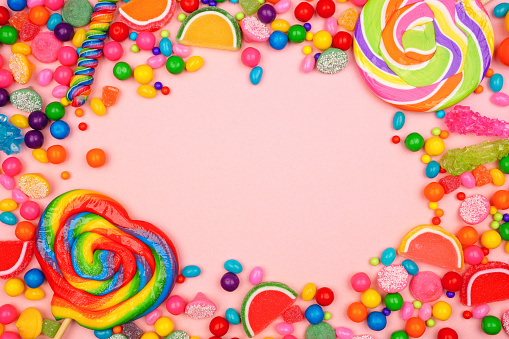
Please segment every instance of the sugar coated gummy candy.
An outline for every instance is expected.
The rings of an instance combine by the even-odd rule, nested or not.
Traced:
[[[40,110],[42,109],[42,100],[41,96],[30,87],[29,88],[17,90],[11,93],[10,100],[13,105],[18,109],[28,113]]]
[[[19,33],[19,38],[23,41],[28,42],[26,41],[31,41],[38,35],[40,31],[40,27],[36,25],[29,21],[28,21],[23,24],[21,31]]]
[[[358,12],[354,9],[353,8],[349,8],[341,14],[340,18],[338,20],[338,24],[343,28],[349,31],[353,31],[355,28],[356,23],[359,16]]]
[[[507,289],[509,282],[509,265],[505,263],[496,261],[491,261],[486,264],[473,265],[468,268],[463,276],[463,285],[460,294],[460,300],[463,305],[470,306],[476,306],[509,299],[509,289]]]
[[[244,39],[248,42],[263,42],[268,40],[271,34],[269,30],[265,24],[260,21],[255,17],[247,17],[240,21],[240,26],[244,35]]]
[[[410,283],[410,291],[413,297],[422,302],[431,302],[436,300],[440,298],[443,293],[443,289],[440,277],[433,272],[429,271],[422,271],[415,275],[412,279]]]
[[[316,66],[319,71],[326,74],[334,74],[341,71],[345,68],[348,62],[348,58],[347,54],[343,51],[339,49],[333,48],[329,48],[322,53],[321,53],[317,61]]]
[[[120,333],[116,333],[114,334],[110,337],[108,338],[111,339],[126,339],[128,338],[124,335]]]
[[[70,24],[74,27],[82,27],[90,23],[91,19],[91,15],[93,14],[93,10],[92,6],[88,0],[68,0],[65,4],[62,9],[62,15],[63,21]]]
[[[140,339],[144,332],[133,322],[130,322],[123,325],[122,326],[123,331],[127,339]]]
[[[16,127],[9,123],[6,115],[0,114],[0,150],[9,155],[19,153],[21,148],[21,144],[24,139],[19,128]]]
[[[59,322],[47,319],[43,319],[42,328],[42,334],[43,334],[50,338],[54,338],[59,329],[61,325]]]
[[[305,333],[305,339],[334,339],[336,338],[336,334],[334,329],[331,325],[326,322],[321,322],[321,323],[314,325],[309,325],[306,330]]]
[[[482,165],[481,165],[471,171],[474,177],[476,182],[476,186],[481,187],[479,186],[483,186],[492,182],[492,177],[490,173],[486,167]]]
[[[185,314],[191,318],[196,319],[201,319],[205,318],[212,317],[217,309],[216,305],[210,300],[202,293],[197,293],[194,299],[189,302],[186,306],[185,310]]]
[[[189,339],[189,335],[184,331],[180,330],[179,330],[172,332],[168,337],[167,335],[166,339]]]
[[[14,80],[20,84],[26,84],[30,79],[32,74],[35,67],[28,59],[26,56],[20,53],[13,53],[9,61],[9,67],[13,76]]]
[[[404,290],[408,285],[410,278],[409,274],[403,266],[399,265],[391,265],[383,268],[378,272],[377,277],[377,283],[381,290],[387,293],[395,293]]]
[[[37,199],[43,198],[47,196],[50,192],[50,188],[49,184],[43,176],[39,174],[23,174],[19,179],[18,183],[19,187],[23,193],[32,198]]]
[[[449,175],[440,179],[439,182],[444,188],[445,194],[448,194],[454,191],[459,188],[461,184],[461,180],[459,176],[455,176]]]
[[[479,224],[481,222],[486,219],[489,214],[490,210],[490,203],[488,199],[482,195],[477,194],[463,200],[460,205],[459,212],[461,218],[467,223],[471,225]]]
[[[56,38],[53,32],[42,32],[35,37],[32,42],[31,47],[32,51],[32,55],[39,61],[43,63],[50,63],[56,61],[58,57],[58,51],[62,46],[62,42]]]
[[[24,23],[28,21],[29,21],[29,16],[28,12],[23,11],[20,11],[10,17],[9,21],[10,25],[14,27],[17,31],[21,30]]]
[[[261,5],[259,1],[255,0],[239,0],[239,3],[245,14],[249,16],[252,15],[257,12]]]
[[[117,87],[111,86],[104,86],[102,92],[102,101],[105,107],[109,107],[113,106],[116,102],[117,99],[120,92],[120,91]]]
[[[288,324],[300,322],[304,319],[304,315],[299,305],[294,305],[290,307],[283,313],[283,319],[285,323],[290,323]]]

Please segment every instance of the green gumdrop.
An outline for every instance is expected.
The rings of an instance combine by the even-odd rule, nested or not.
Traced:
[[[61,324],[55,321],[47,319],[43,319],[42,330],[42,334],[43,334],[50,338],[54,338],[59,329],[61,325]]]
[[[481,326],[483,332],[489,335],[494,335],[498,334],[501,330],[502,328],[501,321],[498,317],[492,316],[486,316],[482,319]]]
[[[509,223],[505,223],[501,224],[498,230],[499,233],[502,239],[506,241],[509,241]]]
[[[293,43],[300,43],[304,41],[306,37],[306,32],[305,28],[301,25],[296,24],[298,25],[293,25],[289,28],[288,32],[288,36],[289,40]]]
[[[239,0],[239,3],[246,15],[252,15],[257,12],[260,7],[260,3],[256,0]]]
[[[51,103],[47,105],[45,109],[45,113],[48,118],[48,119],[56,121],[61,119],[64,117],[65,113],[65,107],[59,102],[51,102]]]
[[[321,323],[314,325],[309,325],[305,332],[305,339],[335,339],[336,337],[335,331],[333,327],[329,324],[326,322],[321,322]]]
[[[392,333],[390,339],[409,339],[409,338],[408,334],[404,331],[400,330]]]
[[[509,174],[509,156],[506,156],[499,160],[499,167],[500,171],[501,171],[506,174]]]
[[[419,133],[415,133],[415,132],[408,135],[405,140],[405,145],[410,151],[415,152],[419,151],[424,145],[424,139]]]
[[[113,73],[116,78],[120,80],[126,80],[130,78],[132,74],[132,69],[128,63],[124,62],[120,62],[116,63],[113,69]]]
[[[16,42],[18,38],[18,34],[17,30],[13,27],[9,26],[2,26],[0,29],[0,43],[2,43],[8,45],[12,45]]]
[[[183,59],[181,57],[177,56],[172,56],[167,59],[166,66],[167,70],[172,74],[179,74],[183,71],[185,67],[185,63]]]
[[[403,306],[404,301],[402,296],[398,293],[389,293],[385,296],[384,300],[385,306],[391,311],[396,311],[400,310]]]

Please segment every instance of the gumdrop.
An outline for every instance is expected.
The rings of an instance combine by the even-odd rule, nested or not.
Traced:
[[[121,91],[117,88],[113,86],[104,86],[102,92],[102,100],[103,102],[106,107],[110,107],[114,105],[115,104],[117,99],[120,92]]]
[[[240,0],[239,3],[243,10],[246,15],[251,15],[257,12],[260,7],[260,3],[256,0]]]
[[[358,12],[354,9],[350,8],[343,12],[338,20],[338,24],[343,28],[349,31],[353,31],[355,28],[357,20],[359,16]]]
[[[296,323],[302,321],[304,317],[301,309],[299,305],[294,305],[290,307],[283,313],[283,318],[285,323]]]
[[[461,180],[459,176],[455,176],[449,175],[440,179],[439,182],[444,188],[445,194],[448,194],[454,191],[459,188],[461,184]]]
[[[40,27],[36,25],[29,21],[26,21],[23,25],[21,30],[19,34],[20,39],[25,42],[33,40],[39,33],[40,31]]]
[[[185,310],[185,314],[190,317],[194,319],[201,319],[205,318],[212,317],[215,312],[217,308],[215,304],[210,300],[202,293],[197,293],[194,299],[187,304]]]
[[[0,116],[0,150],[9,155],[19,153],[21,148],[21,144],[25,138],[21,134],[20,129],[14,126],[8,122],[8,117],[2,114]]]
[[[144,332],[133,322],[130,322],[123,325],[122,326],[123,331],[127,339],[140,339]]]
[[[22,28],[23,24],[28,21],[29,21],[29,16],[28,12],[23,11],[19,11],[9,19],[9,23],[19,32]]]
[[[305,332],[305,339],[334,339],[336,338],[336,334],[334,329],[331,325],[326,322],[321,322],[321,323],[314,325],[309,325]]]
[[[43,319],[42,328],[42,332],[40,332],[50,338],[54,338],[59,329],[61,325],[59,322],[47,319]]]
[[[486,167],[482,165],[481,165],[471,171],[474,177],[476,182],[476,186],[480,187],[481,186],[488,184],[492,182],[492,177],[490,173]]]

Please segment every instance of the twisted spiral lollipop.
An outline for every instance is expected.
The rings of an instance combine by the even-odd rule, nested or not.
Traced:
[[[484,77],[490,64],[494,48],[494,34],[489,17],[481,3],[476,0],[395,0],[370,0],[363,9],[355,30],[354,54],[361,73],[371,90],[383,100],[401,109],[416,111],[435,111],[446,108],[457,103],[474,91]]]
[[[178,272],[178,259],[174,245],[163,232],[150,223],[130,219],[126,211],[119,203],[104,195],[92,191],[74,190],[63,194],[53,200],[48,206],[41,217],[36,236],[36,257],[54,293],[51,305],[52,313],[56,319],[68,318],[76,320],[80,325],[95,330],[108,329],[136,319],[149,313],[159,306],[167,297],[173,288]]]
[[[93,77],[98,64],[98,60],[103,54],[104,43],[111,23],[113,19],[113,14],[116,9],[118,0],[100,0],[94,7],[94,12],[91,17],[91,22],[89,25],[89,30],[86,34],[86,38],[83,42],[76,68],[70,82],[70,87],[66,93],[66,97],[73,107],[80,107],[85,103],[91,91],[91,86],[94,80]]]

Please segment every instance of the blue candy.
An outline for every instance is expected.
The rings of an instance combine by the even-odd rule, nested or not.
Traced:
[[[135,32],[131,32],[129,36],[129,39],[132,41],[136,41],[138,33]]]
[[[391,265],[394,261],[396,257],[396,250],[393,248],[386,248],[382,253],[381,258],[380,260],[383,265],[387,266]]]
[[[96,330],[94,331],[94,335],[99,339],[106,339],[110,338],[113,334],[113,333],[112,329],[108,329],[104,330]]]
[[[34,268],[25,273],[24,277],[24,281],[27,286],[31,288],[36,288],[42,285],[45,279],[45,277],[42,271],[36,268]]]
[[[399,130],[404,126],[405,122],[405,115],[403,112],[399,111],[395,113],[393,119],[393,127],[395,130]]]
[[[253,85],[258,85],[260,82],[263,74],[263,70],[261,67],[257,66],[253,68],[250,73],[250,80]]]
[[[27,1],[25,0],[7,0],[7,4],[10,9],[14,11],[21,11],[26,7],[27,3]]]
[[[494,7],[493,13],[495,17],[500,18],[504,17],[509,11],[509,3],[501,3]]]
[[[427,164],[425,171],[425,174],[427,178],[434,178],[438,175],[440,170],[440,166],[438,162],[433,160]]]
[[[0,214],[0,222],[1,222],[7,225],[13,226],[17,224],[17,216],[10,212],[3,212],[1,213]]]
[[[386,327],[387,323],[387,319],[385,315],[381,312],[376,311],[370,313],[367,318],[367,324],[370,329],[374,331],[380,331],[384,329]]]
[[[238,261],[234,259],[230,259],[224,263],[224,267],[227,271],[232,273],[239,274],[243,271],[243,267],[242,266]]]
[[[240,318],[238,313],[235,309],[231,308],[230,308],[226,310],[225,315],[226,320],[231,324],[236,325],[240,323]]]
[[[436,114],[437,118],[441,119],[445,117],[445,112],[442,110],[440,110],[436,112]]]
[[[415,262],[409,259],[407,259],[403,261],[401,265],[404,267],[408,274],[415,276],[419,271],[419,268]]]
[[[287,45],[288,41],[288,36],[284,33],[280,31],[275,31],[270,35],[269,40],[269,45],[274,49],[278,50],[282,50]]]
[[[169,57],[172,53],[172,44],[169,38],[163,37],[159,43],[159,49],[161,54],[167,57]]]
[[[201,269],[197,266],[193,265],[189,265],[189,266],[184,267],[182,271],[182,275],[186,278],[191,278],[199,276],[201,273]]]
[[[492,75],[489,81],[489,86],[491,90],[495,92],[499,92],[502,90],[503,84],[503,76],[500,74],[497,73]]]
[[[47,25],[48,30],[53,31],[57,25],[63,21],[62,16],[58,13],[53,13],[50,17],[46,25]]]
[[[0,114],[0,151],[2,151],[8,155],[19,153],[21,148],[21,143],[25,140],[21,133],[20,129],[9,123],[6,115]]]
[[[315,304],[308,307],[305,312],[305,316],[309,323],[313,324],[314,325],[318,324],[323,321],[324,317],[324,312],[321,306],[316,304]]]
[[[53,122],[50,127],[50,132],[53,137],[60,140],[66,138],[70,133],[70,128],[68,124],[64,121],[60,120]]]

